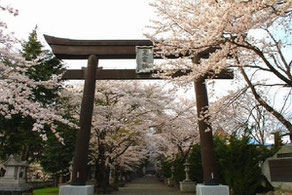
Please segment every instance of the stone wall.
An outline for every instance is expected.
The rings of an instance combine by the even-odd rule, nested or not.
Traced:
[[[288,192],[278,191],[271,191],[267,193],[258,193],[255,195],[292,195],[292,192]]]
[[[50,181],[38,181],[28,182],[28,185],[33,189],[37,189],[41,188],[50,187],[54,186],[54,181],[52,180],[48,180]]]

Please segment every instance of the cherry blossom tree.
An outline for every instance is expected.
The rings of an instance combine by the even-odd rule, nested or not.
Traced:
[[[171,158],[175,159],[177,154],[181,155],[182,159],[186,159],[188,153],[192,145],[198,141],[198,133],[196,125],[196,119],[194,115],[194,102],[188,100],[176,98],[175,90],[166,87],[160,84],[152,85],[146,85],[136,82],[112,81],[98,81],[97,85],[94,110],[92,124],[92,132],[90,144],[90,156],[92,163],[96,165],[96,176],[97,182],[105,193],[109,184],[109,173],[112,169],[117,183],[118,173],[122,173],[126,171],[131,171],[140,166],[146,159],[154,159],[157,157]]]
[[[115,169],[115,173],[123,171],[130,171],[139,166],[144,162],[149,150],[145,141],[145,137],[149,132],[154,123],[160,120],[160,116],[169,109],[170,102],[174,101],[174,96],[173,89],[168,89],[160,84],[147,85],[142,82],[118,81],[98,81],[96,88],[95,99],[92,123],[90,146],[90,162],[95,165],[96,169],[95,177],[99,188],[104,192],[108,191],[109,183],[109,174],[111,169]],[[77,87],[75,88],[75,96],[73,101],[81,101],[82,90]]]
[[[233,131],[239,134],[246,133],[250,133],[251,138],[259,144],[265,145],[271,138],[272,133],[279,130],[283,130],[281,126],[279,126],[279,121],[270,113],[256,101],[253,95],[249,92],[244,92],[244,94],[237,94],[243,91],[231,91],[232,95],[228,95],[221,98],[213,103],[209,108],[209,112],[212,123],[213,129],[218,130],[218,134],[222,134],[231,135]],[[262,96],[268,98],[263,93]],[[267,98],[265,101],[270,102]],[[231,100],[230,96],[235,98],[232,99]],[[249,130],[249,132],[245,131]]]
[[[32,131],[37,131],[42,138],[46,141],[46,131],[45,133],[44,128],[47,124],[51,130],[60,141],[63,141],[56,130],[56,126],[54,122],[56,121],[74,126],[74,124],[63,118],[61,113],[56,110],[53,103],[45,106],[36,100],[34,93],[34,89],[39,88],[43,88],[50,89],[60,85],[59,81],[62,75],[57,76],[57,75],[45,81],[40,80],[38,81],[31,79],[27,74],[29,70],[37,61],[26,61],[17,50],[17,46],[20,42],[10,33],[8,33],[7,25],[4,21],[0,21],[0,95],[0,118],[4,120],[11,119],[15,115],[20,115],[24,117],[30,117],[33,122],[33,127]],[[18,15],[18,11],[10,7],[0,5],[0,12],[7,12],[14,15]]]
[[[159,19],[154,21],[150,28],[151,32],[146,35],[156,43],[157,51],[166,58],[171,55],[182,56],[180,59],[159,65],[161,69],[190,69],[193,71],[182,79],[188,82],[193,81],[200,76],[212,71],[218,74],[222,69],[231,68],[236,68],[240,75],[240,79],[244,82],[259,104],[263,107],[282,123],[290,134],[292,133],[292,126],[290,118],[289,106],[292,107],[287,102],[291,101],[291,92],[292,82],[291,69],[292,61],[288,51],[291,50],[291,10],[292,2],[289,0],[279,1],[281,0],[260,0],[256,1],[249,0],[158,0],[151,4],[156,9]],[[261,91],[271,91],[271,93],[277,92],[278,96],[270,102],[277,101],[277,105],[273,105],[262,97]],[[190,59],[203,51],[208,51],[211,53],[204,59],[202,59],[194,65]]]
[[[141,137],[137,137],[139,140],[139,142],[131,145],[125,151],[122,155],[116,155],[117,157],[112,163],[110,166],[111,172],[114,179],[113,181],[113,185],[115,186],[119,186],[120,182],[123,182],[124,177],[128,177],[132,175],[129,175],[137,172],[142,169],[143,166],[148,159],[149,153],[149,149],[145,143],[145,138]],[[119,150],[116,151],[119,153]],[[120,150],[122,149],[121,147]]]
[[[196,121],[194,101],[186,99],[177,99],[177,101],[173,102],[169,109],[157,124],[154,125],[152,134],[148,138],[149,149],[151,147],[150,159],[158,170],[162,160],[167,160],[172,161],[179,160],[183,164],[187,158],[191,148],[193,145],[199,142],[199,133]]]

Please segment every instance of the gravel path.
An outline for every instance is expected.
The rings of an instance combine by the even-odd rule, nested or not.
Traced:
[[[111,193],[111,194],[122,195],[180,195],[185,194],[187,193],[181,193],[180,191],[173,187],[169,187],[162,182],[158,181],[159,180],[155,178],[157,177],[149,176],[144,176],[146,177],[138,178],[129,183],[127,183],[125,187],[121,187],[120,186],[119,191]],[[186,194],[191,194],[190,192]]]

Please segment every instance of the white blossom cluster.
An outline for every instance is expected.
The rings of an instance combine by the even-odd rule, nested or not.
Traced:
[[[49,125],[52,131],[61,142],[63,140],[56,131],[56,127],[53,122],[56,121],[74,126],[66,120],[62,118],[61,114],[53,106],[45,106],[34,100],[33,90],[39,87],[43,87],[49,89],[59,85],[60,76],[57,76],[47,81],[37,81],[30,79],[27,75],[28,69],[36,62],[25,61],[21,54],[14,51],[14,45],[18,43],[17,39],[10,34],[6,33],[6,25],[2,20],[0,23],[0,115],[9,120],[14,115],[19,114],[25,117],[31,118],[34,122],[32,131],[38,131],[43,139],[46,139],[46,134],[42,132],[45,124]],[[0,6],[0,11],[7,11],[17,16],[18,11],[8,7],[4,7]]]
[[[182,149],[184,150],[197,140],[196,121],[193,111],[193,105],[186,101],[176,101],[176,91],[172,88],[159,84],[148,85],[135,81],[131,82],[119,81],[97,81],[95,100],[92,124],[92,128],[90,144],[91,159],[95,162],[101,159],[101,146],[104,153],[104,159],[106,166],[113,168],[117,166],[121,167],[125,170],[132,170],[143,162],[143,159],[150,158],[150,156],[160,156],[160,153],[165,153],[166,156],[171,155],[178,150],[176,144],[180,144]],[[81,102],[82,90],[78,87],[72,89],[75,93],[74,101]],[[165,147],[169,147],[168,151],[163,151],[158,148],[161,143]],[[162,139],[157,139],[160,135]]]
[[[145,35],[153,40],[156,45],[157,54],[167,57],[172,55],[179,56],[188,56],[189,59],[201,52],[210,50],[213,53],[205,59],[201,59],[200,64],[192,65],[191,61],[180,59],[177,61],[173,60],[158,66],[162,69],[173,69],[177,70],[182,69],[191,68],[194,72],[189,75],[193,80],[211,70],[215,70],[216,73],[227,67],[234,67],[235,65],[244,66],[250,65],[255,59],[265,63],[264,58],[269,58],[270,56],[279,57],[279,51],[285,44],[273,39],[275,38],[270,31],[271,27],[278,28],[282,25],[284,32],[291,36],[291,12],[292,0],[283,1],[275,0],[248,0],[244,1],[232,0],[158,0],[151,4],[156,10],[159,20],[154,20],[149,33]],[[279,64],[271,63],[288,77],[290,74],[291,67],[287,67],[283,61]],[[185,78],[190,82],[191,78]]]
[[[149,141],[147,142],[152,150],[151,151],[151,160],[154,164],[158,164],[159,160],[164,159],[175,160],[178,154],[182,156],[187,156],[190,149],[193,145],[199,142],[199,133],[197,125],[197,119],[195,115],[194,102],[189,100],[180,99],[180,101],[173,102],[170,109],[167,114],[160,118],[153,134],[148,137]]]
[[[155,20],[149,28],[149,33],[145,35],[154,41],[156,53],[168,60],[164,63],[156,65],[158,69],[163,69],[162,74],[167,73],[166,76],[171,75],[168,71],[175,71],[183,69],[187,69],[191,70],[190,74],[177,78],[183,84],[187,84],[211,72],[218,73],[225,69],[230,69],[234,70],[235,78],[244,82],[239,82],[242,88],[249,87],[247,91],[252,93],[257,102],[281,122],[290,133],[292,133],[291,114],[291,104],[292,70],[291,52],[292,38],[292,0],[286,0],[282,1],[276,0],[157,0],[151,4],[156,10],[159,19]],[[174,56],[181,57],[177,60],[169,59]],[[270,90],[270,94],[264,93]],[[263,96],[268,94],[269,98]],[[270,103],[264,99],[271,100]],[[271,102],[277,102],[271,105]],[[235,98],[230,96],[229,99]]]
[[[146,141],[145,137],[151,127],[159,118],[161,113],[168,108],[168,103],[173,100],[173,94],[168,90],[163,89],[161,85],[144,85],[140,82],[108,81],[104,82],[100,81],[97,84],[95,103],[92,126],[91,150],[96,151],[94,159],[99,158],[99,148],[103,147],[107,149],[105,155],[107,166],[114,166],[118,165],[127,170],[130,170],[139,165],[147,156],[149,149],[144,141]]]

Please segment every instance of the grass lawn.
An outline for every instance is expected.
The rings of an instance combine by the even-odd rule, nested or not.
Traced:
[[[59,189],[56,187],[49,187],[51,188],[47,188],[37,189],[33,191],[33,195],[58,195]]]

